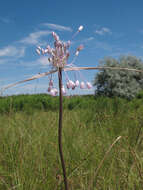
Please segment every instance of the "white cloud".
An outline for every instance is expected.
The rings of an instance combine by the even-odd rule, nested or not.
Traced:
[[[41,66],[43,68],[47,68],[51,65],[50,64],[48,60],[48,56],[41,56],[41,57],[35,60],[29,61],[21,61],[20,64],[21,65],[28,67],[38,67],[36,66],[40,67]]]
[[[106,43],[107,42],[96,41],[95,45],[94,46],[95,49],[103,49],[103,50],[111,52],[113,49],[114,48],[113,45]]]
[[[91,37],[83,39],[82,43],[86,43],[91,41],[95,39],[94,37]]]
[[[108,34],[112,34],[111,30],[109,28],[103,27],[100,29],[95,31],[96,34],[101,35]]]
[[[11,19],[4,17],[0,17],[0,22],[7,24],[11,23],[13,21]]]
[[[49,65],[48,57],[46,56],[42,56],[44,57],[40,57],[36,62],[44,66]]]
[[[30,33],[29,36],[19,41],[20,42],[25,44],[29,44],[34,45],[38,44],[41,37],[46,36],[50,34],[51,34],[51,32],[46,30],[46,31],[41,30],[41,31]]]
[[[15,57],[20,58],[18,57],[23,57],[25,53],[25,47],[19,47],[21,48],[13,46],[8,46],[6,47],[5,47],[1,49],[0,50],[0,57]]]
[[[56,24],[48,23],[44,23],[41,25],[46,26],[49,28],[49,29],[61,31],[65,31],[72,32],[72,31],[71,27],[64,26]]]
[[[1,64],[5,64],[9,61],[6,59],[0,59],[0,66]]]

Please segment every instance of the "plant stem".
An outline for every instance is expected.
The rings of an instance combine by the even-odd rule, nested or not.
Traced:
[[[58,74],[59,82],[59,104],[60,102],[59,109],[59,122],[58,135],[58,139],[59,151],[61,162],[63,173],[64,180],[65,190],[68,190],[67,176],[66,173],[65,163],[63,155],[62,144],[62,124],[63,108],[63,102],[62,87],[62,68],[59,68]]]

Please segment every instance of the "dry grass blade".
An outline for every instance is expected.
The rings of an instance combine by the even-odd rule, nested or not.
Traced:
[[[138,160],[136,154],[136,153],[132,147],[130,147],[130,150],[135,162],[136,167],[139,173],[139,175],[142,181],[143,181],[143,178],[140,166],[139,167]]]
[[[132,71],[139,72],[143,72],[143,70],[134,69],[126,68],[112,67],[74,67],[70,68],[64,68],[64,71],[69,71],[84,70],[102,70],[106,69],[115,70],[121,70]]]
[[[50,74],[52,74],[58,71],[56,70],[51,70],[53,71],[41,73],[33,76],[33,77],[20,81],[16,82],[17,83],[10,84],[7,86],[3,88],[2,89],[1,91],[3,92],[5,90],[12,87],[22,83],[26,82],[40,78],[44,77]]]
[[[99,171],[103,164],[103,163],[107,157],[113,147],[121,138],[121,136],[120,136],[118,137],[117,137],[115,141],[111,144],[109,148],[105,154],[103,158],[100,162],[95,172],[92,177],[90,185],[90,189],[94,189],[91,187],[93,185],[93,181],[96,176],[97,176]]]
[[[130,71],[141,72],[142,74],[143,70],[140,70],[127,68],[111,67],[72,67],[70,68],[66,67],[62,69],[65,71],[74,71],[78,70],[76,71],[81,70],[102,70],[106,69],[115,70],[123,70]],[[20,81],[17,82],[4,87],[3,89],[2,87],[1,93],[7,89],[22,83],[26,82],[40,78],[44,77],[50,74],[52,74],[58,71],[58,69],[54,70],[51,71],[47,72],[46,72],[39,74],[33,76],[33,77]]]

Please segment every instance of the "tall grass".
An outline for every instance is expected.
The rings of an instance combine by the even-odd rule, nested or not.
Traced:
[[[130,102],[117,98],[113,99],[100,97],[96,99],[87,96],[83,97],[75,97],[64,100],[63,125],[63,135],[64,153],[70,190],[105,190],[109,189],[128,190],[141,190],[143,186],[143,117],[142,119],[143,112],[142,99],[137,99]],[[58,130],[58,110],[55,109],[45,108],[26,110],[26,106],[23,111],[16,112],[11,104],[9,111],[4,113],[0,116],[0,190],[10,189],[25,190],[59,190],[63,185],[63,181],[62,174],[58,152],[57,136]],[[119,136],[123,136],[112,148],[97,171],[97,169],[111,145]],[[11,102],[15,100],[11,99]]]

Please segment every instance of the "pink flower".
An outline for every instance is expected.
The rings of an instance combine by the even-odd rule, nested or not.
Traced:
[[[70,63],[72,64],[68,64],[68,59],[70,55],[69,50],[69,46],[70,48],[71,41],[64,42],[59,40],[61,39],[59,37],[55,32],[52,32],[52,35],[54,39],[54,47],[52,48],[48,45],[45,50],[39,46],[37,47],[36,51],[40,56],[41,52],[44,56],[44,54],[48,54],[48,60],[53,70],[55,67],[58,71],[58,68],[62,68],[70,66],[72,66],[76,58],[77,57],[74,57],[72,62]],[[92,87],[91,83],[87,82],[86,84],[82,81],[80,84],[78,79],[74,83],[73,81],[68,79],[67,83],[66,84],[67,89],[72,89],[73,91],[76,87],[80,86],[81,89],[85,89],[87,87],[88,89],[92,88]],[[50,78],[48,90],[47,90],[52,96],[56,96],[58,92],[56,88],[53,88],[53,82],[51,78]],[[76,49],[75,56],[77,56],[78,56],[80,51],[85,47],[82,45],[81,45]],[[79,32],[83,30],[83,26],[81,25],[78,29],[78,30],[73,37],[75,37],[78,33]],[[62,94],[65,95],[66,93],[65,87],[63,85],[62,87]]]

